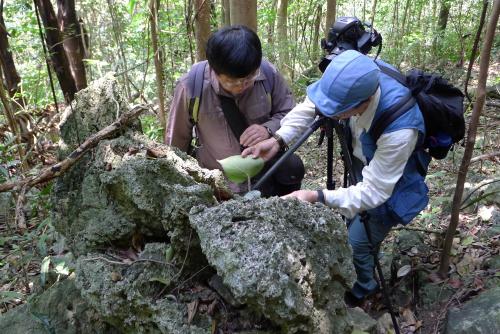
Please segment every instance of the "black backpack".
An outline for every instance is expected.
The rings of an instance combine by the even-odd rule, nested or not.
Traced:
[[[391,77],[410,89],[410,93],[374,122],[370,131],[371,136],[376,142],[387,126],[410,109],[417,102],[424,118],[426,133],[424,144],[424,148],[428,149],[431,156],[436,159],[443,159],[452,148],[453,144],[463,139],[465,134],[465,124],[463,103],[464,97],[463,93],[439,75],[416,69],[411,70],[405,75],[380,63],[376,62],[383,73]]]
[[[188,107],[190,120],[193,125],[192,139],[188,153],[194,156],[194,151],[198,146],[197,126],[199,115],[199,109],[201,102],[205,69],[208,62],[206,60],[194,64],[188,74],[188,87],[190,99]],[[226,119],[237,139],[248,125],[239,112],[229,111],[227,106],[236,107],[233,103],[228,103],[228,99],[221,96],[221,105]],[[270,64],[266,61],[262,60],[260,68],[265,77],[262,83],[268,99],[272,106],[272,92],[274,84],[273,77],[273,70]]]

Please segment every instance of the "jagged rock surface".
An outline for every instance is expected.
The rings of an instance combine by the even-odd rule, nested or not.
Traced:
[[[54,184],[52,196],[54,226],[65,238],[76,259],[75,282],[78,296],[96,318],[82,317],[80,332],[106,333],[113,330],[123,333],[210,333],[214,320],[226,316],[224,325],[228,331],[255,330],[273,331],[281,329],[282,333],[349,333],[351,328],[342,297],[345,290],[351,286],[354,273],[344,224],[338,215],[325,207],[275,198],[271,199],[233,200],[219,205],[216,199],[232,197],[221,172],[201,169],[195,160],[176,150],[149,140],[140,133],[140,125],[134,124],[125,128],[114,138],[101,141],[97,147],[91,150]],[[78,93],[75,100],[66,112],[61,125],[62,141],[61,158],[77,147],[85,138],[106,126],[127,110],[114,78],[107,76]],[[236,309],[222,302],[222,297],[206,286],[208,278],[214,274],[214,267],[222,278],[217,291],[225,291],[239,303]],[[214,314],[217,304],[225,311]],[[62,300],[73,295],[58,295]],[[30,330],[38,331],[38,322]],[[58,314],[64,314],[65,310],[57,309]]]
[[[99,254],[89,254],[78,259],[76,285],[81,290],[82,296],[93,307],[98,311],[101,317],[124,333],[209,333],[208,329],[210,324],[206,318],[203,324],[204,329],[185,323],[186,305],[176,301],[175,297],[169,295],[170,291],[178,284],[179,275],[179,269],[164,262],[167,245],[163,243],[149,243],[136,261],[127,261],[123,263],[107,260]]]
[[[274,322],[280,325],[285,333],[305,332],[310,333],[346,333],[351,331],[343,301],[343,292],[351,287],[354,274],[351,259],[351,251],[348,245],[345,226],[341,219],[329,209],[320,205],[311,206],[297,200],[270,199],[229,201],[212,208],[192,208],[190,218],[191,224],[195,227],[200,239],[203,252],[238,300],[259,310]]]
[[[127,127],[119,138],[101,141],[96,149],[89,153],[68,172],[56,181],[53,192],[54,222],[56,227],[68,240],[73,252],[77,255],[108,247],[130,245],[132,238],[166,240],[171,239],[178,251],[187,247],[189,236],[188,212],[192,205],[200,204],[211,205],[216,203],[212,188],[225,189],[222,174],[218,171],[210,171],[200,168],[195,161],[182,153],[150,140]],[[76,146],[75,138],[83,134],[87,136],[112,122],[125,108],[120,97],[115,78],[105,77],[86,89],[78,93],[72,107],[68,109],[61,125],[63,142],[69,146]]]
[[[65,334],[88,333],[106,333],[111,334],[120,333],[115,328],[101,321],[100,317],[96,310],[89,306],[85,299],[80,296],[80,292],[75,286],[73,279],[66,279],[65,281],[56,283],[52,287],[35,298],[32,299],[26,304],[16,308],[0,316],[0,333],[18,334],[35,333],[50,333]]]
[[[500,286],[486,291],[477,297],[465,303],[459,308],[452,308],[448,311],[446,328],[445,333],[450,334],[463,334],[467,333],[470,334],[475,333],[479,334],[496,333],[500,333]]]

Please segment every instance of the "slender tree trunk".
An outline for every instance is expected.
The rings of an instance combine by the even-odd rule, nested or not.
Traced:
[[[83,89],[87,87],[87,83],[85,67],[83,62],[84,54],[84,47],[82,41],[82,34],[76,13],[75,4],[75,0],[57,0],[58,10],[58,18],[59,28],[62,34],[64,49],[67,55],[70,65],[72,77],[73,77],[77,90]]]
[[[290,60],[288,47],[287,18],[288,0],[278,0],[277,5],[277,29],[278,49],[280,68],[285,76],[285,77],[290,78],[290,67],[289,69]]]
[[[244,25],[256,31],[257,31],[257,0],[230,0],[230,20],[232,25],[239,24]]]
[[[10,102],[7,96],[6,90],[4,89],[3,80],[3,73],[2,68],[4,67],[2,62],[2,66],[0,66],[0,98],[4,107],[5,116],[6,116],[10,129],[16,140],[19,159],[22,163],[22,170],[24,170],[24,152],[23,148],[21,144],[21,135],[18,126],[18,124],[15,119],[14,113],[11,108]]]
[[[444,32],[447,26],[448,19],[451,5],[449,1],[445,0],[441,0],[441,8],[439,14],[438,25],[438,29],[442,32]]]
[[[210,35],[210,0],[195,0],[195,32],[197,48],[197,61],[206,60],[206,44]]]
[[[56,15],[52,6],[50,0],[34,0],[36,6],[40,14],[45,30],[45,36],[47,47],[50,57],[53,66],[65,98],[66,102],[72,101],[77,90],[76,85],[71,75],[70,64],[63,46],[61,36],[58,27]]]
[[[230,0],[221,0],[221,11],[222,13],[221,18],[222,22],[222,26],[226,26],[231,25],[230,16]]]
[[[8,39],[8,32],[7,32],[3,16],[3,0],[0,3],[0,60],[5,78],[7,94],[12,98],[19,92],[19,85],[21,80],[16,68],[12,54],[10,50],[10,47]],[[17,98],[17,102],[24,106],[22,98]]]
[[[336,17],[336,0],[327,0],[326,20],[325,23],[325,37],[328,38],[328,34],[330,30],[330,29],[335,21]]]
[[[373,27],[375,15],[376,14],[376,10],[377,0],[373,0],[372,10],[371,11],[370,22],[372,27]]]
[[[484,43],[481,54],[478,84],[476,94],[477,98],[474,105],[468,129],[465,150],[461,165],[458,174],[456,186],[453,201],[450,222],[446,234],[444,246],[441,255],[441,259],[439,273],[440,277],[446,277],[448,272],[450,257],[450,252],[454,236],[458,225],[460,208],[466,178],[471,159],[473,153],[479,120],[486,98],[486,84],[491,54],[491,50],[500,12],[500,0],[495,0],[485,37]]]
[[[315,58],[319,56],[319,46],[320,44],[319,39],[321,22],[322,14],[322,7],[319,3],[316,8],[316,16],[314,24],[314,30],[312,50],[312,55],[311,59],[315,62],[318,60]]]
[[[123,47],[123,43],[122,41],[120,28],[117,21],[114,6],[114,0],[107,0],[113,32],[117,46],[119,51],[118,56],[122,63],[124,79],[125,83],[124,84],[125,92],[128,100],[131,100],[131,95],[130,82],[128,70],[127,59]]]
[[[363,0],[363,7],[362,12],[363,10],[362,17],[363,22],[367,21],[366,20],[366,0]]]
[[[468,93],[468,84],[470,77],[473,65],[475,60],[478,47],[483,28],[488,7],[488,0],[483,0],[483,6],[481,14],[480,19],[479,25],[477,30],[473,46],[471,52],[468,68],[464,85],[464,91],[466,96],[470,104],[471,99]]]
[[[267,33],[267,43],[270,49],[270,50],[274,50],[268,55],[270,61],[274,63],[275,61],[276,63],[275,51],[274,53],[275,47],[275,36],[276,15],[271,15],[269,21],[268,20]],[[270,11],[272,11],[272,13],[276,13],[277,0],[273,0],[271,3]]]
[[[410,5],[410,0],[407,0],[405,6],[402,22],[401,27],[401,33],[399,37],[400,42],[404,37],[406,30],[406,24],[408,17],[408,13]]]
[[[159,117],[162,128],[165,132],[166,127],[165,104],[164,82],[163,71],[163,58],[161,50],[159,48],[157,28],[158,28],[158,13],[160,1],[158,0],[150,0],[149,7],[150,17],[151,37],[154,55],[154,59],[156,78],[157,91],[159,102]]]

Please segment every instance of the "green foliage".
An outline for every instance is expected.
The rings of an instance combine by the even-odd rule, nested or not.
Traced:
[[[158,142],[163,142],[163,131],[159,122],[158,118],[156,116],[148,115],[144,115],[146,116],[141,116],[140,119],[142,126],[143,131],[145,135],[149,138]]]

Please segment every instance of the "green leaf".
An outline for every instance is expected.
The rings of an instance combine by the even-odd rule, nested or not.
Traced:
[[[235,155],[222,160],[218,160],[223,169],[224,173],[229,180],[235,183],[241,183],[246,181],[250,178],[256,175],[261,171],[264,166],[264,160],[261,158],[254,159],[249,156],[245,158],[239,155]]]
[[[134,14],[135,4],[136,6],[136,0],[129,0],[128,7],[129,14],[132,15]]]
[[[66,265],[65,261],[61,261],[55,265],[54,271],[58,274],[68,276],[70,272],[70,270],[68,266]]]
[[[21,299],[23,298],[23,294],[15,291],[0,291],[0,303],[3,303],[11,301],[17,299]]]
[[[474,240],[473,236],[469,236],[471,235],[468,236],[462,240],[461,245],[463,246],[467,246],[472,244]]]
[[[171,246],[170,246],[166,249],[165,254],[165,259],[167,263],[168,261],[168,263],[172,261],[174,253],[173,247]]]
[[[51,262],[50,256],[46,256],[42,261],[40,272],[41,270],[41,273],[40,278],[42,287],[44,284],[45,286],[46,280],[46,274],[47,274],[49,270],[50,260]]]

